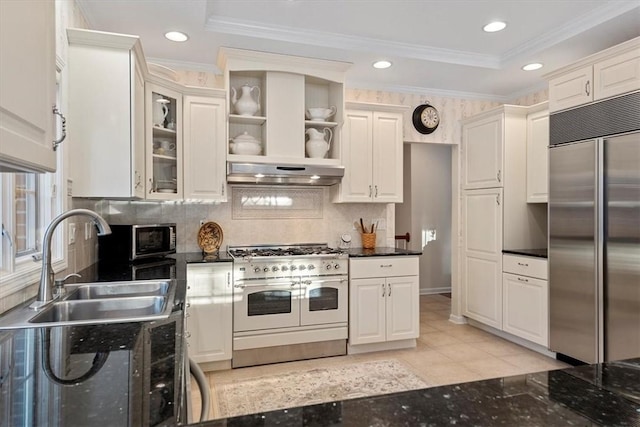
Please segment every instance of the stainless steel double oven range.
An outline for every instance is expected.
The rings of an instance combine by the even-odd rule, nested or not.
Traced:
[[[233,351],[232,366],[237,367],[311,358],[346,354],[346,342],[348,334],[348,254],[329,247],[325,244],[299,244],[295,245],[231,246],[227,250],[233,259],[234,270],[233,302]]]

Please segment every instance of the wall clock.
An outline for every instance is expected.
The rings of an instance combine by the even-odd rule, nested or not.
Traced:
[[[423,134],[429,134],[435,131],[439,124],[440,120],[439,114],[436,108],[429,104],[421,104],[414,110],[412,118],[413,124],[417,131]]]

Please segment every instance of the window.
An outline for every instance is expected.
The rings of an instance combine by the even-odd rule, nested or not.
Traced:
[[[42,252],[42,240],[46,227],[55,216],[62,212],[64,199],[62,192],[57,190],[63,185],[63,157],[64,143],[57,149],[57,172],[52,174],[11,173],[0,173],[0,184],[1,194],[0,217],[2,232],[0,239],[0,298],[17,291],[37,281],[40,274],[41,266],[38,255]],[[66,267],[63,235],[61,226],[53,240],[52,253],[52,261],[55,270]],[[60,72],[57,76],[57,103],[61,106],[60,79]]]

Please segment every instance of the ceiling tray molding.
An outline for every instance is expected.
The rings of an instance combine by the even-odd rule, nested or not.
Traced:
[[[469,52],[402,43],[379,39],[360,37],[356,37],[349,35],[307,30],[281,26],[267,25],[258,22],[217,17],[208,19],[204,29],[213,32],[281,41],[285,42],[359,51],[364,51],[401,57],[422,60],[495,69],[500,68],[500,57]]]
[[[608,2],[594,9],[567,22],[566,24],[528,41],[504,53],[501,58],[500,65],[504,66],[510,63],[520,60],[520,58],[533,56],[539,52],[552,47],[560,43],[607,21],[639,7],[637,2],[627,2],[619,1],[617,2]]]

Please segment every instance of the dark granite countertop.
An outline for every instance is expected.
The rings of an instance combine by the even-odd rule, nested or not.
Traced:
[[[543,258],[548,258],[548,252],[546,248],[539,248],[535,249],[503,249],[502,254],[510,254],[527,256]]]
[[[640,426],[640,358],[623,362],[616,362],[452,385],[301,407],[199,423],[199,426],[217,427],[264,426],[438,426],[452,425],[479,426]]]
[[[349,257],[364,257],[387,256],[396,256],[417,255],[421,255],[423,251],[419,251],[400,249],[392,247],[377,247],[373,249],[357,248],[350,248],[348,251]]]

